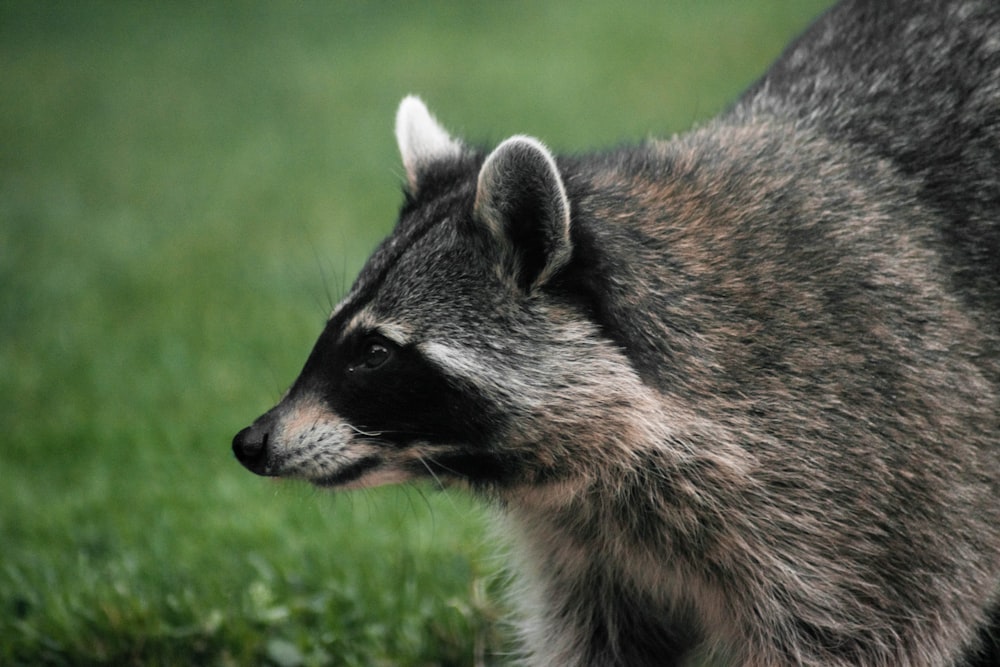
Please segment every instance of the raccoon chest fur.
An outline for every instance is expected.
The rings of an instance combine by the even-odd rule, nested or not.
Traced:
[[[1000,7],[988,0],[847,2],[824,14],[729,111],[684,136],[578,156],[557,156],[535,138],[515,135],[493,148],[478,148],[451,136],[415,96],[403,99],[395,129],[406,174],[406,197],[395,228],[373,254],[328,322],[287,395],[233,440],[234,454],[251,471],[343,490],[420,479],[467,488],[499,510],[501,531],[514,545],[523,657],[529,664],[579,666],[717,664],[755,666],[986,666],[1000,664],[1000,46]]]

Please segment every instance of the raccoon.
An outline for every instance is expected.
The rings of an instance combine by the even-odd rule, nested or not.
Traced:
[[[304,479],[324,488],[359,488],[424,478],[467,489],[494,507],[515,549],[524,661],[536,665],[680,665],[702,660],[731,665],[913,666],[1000,665],[1000,5],[994,0],[847,0],[820,17],[726,112],[682,136],[576,156],[556,156],[536,138],[517,135],[488,151],[450,136],[416,96],[402,100],[395,129],[407,180],[399,219],[334,311],[287,395],[232,441],[236,458],[256,474]]]

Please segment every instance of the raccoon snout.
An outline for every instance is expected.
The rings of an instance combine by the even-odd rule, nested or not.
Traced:
[[[232,447],[235,456],[241,464],[254,473],[261,475],[269,475],[268,468],[268,443],[270,439],[271,423],[259,421],[243,429],[234,437]]]

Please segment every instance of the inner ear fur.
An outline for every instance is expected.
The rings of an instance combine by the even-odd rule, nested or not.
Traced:
[[[504,264],[503,268],[520,288],[528,291],[543,285],[569,261],[572,251],[570,236],[570,206],[563,181],[554,158],[544,145],[532,137],[514,136],[501,143],[486,159],[479,173],[474,211],[474,219],[488,231],[489,241],[497,250]]]

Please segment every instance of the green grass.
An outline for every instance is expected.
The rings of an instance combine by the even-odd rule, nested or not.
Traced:
[[[394,218],[401,175],[391,130],[395,106],[406,93],[419,92],[448,127],[474,140],[493,141],[514,133],[534,133],[559,150],[576,150],[678,132],[718,111],[746,86],[827,1],[773,0],[624,4],[593,1],[584,3],[198,3],[0,2],[0,664],[458,665],[497,661],[502,651],[502,561],[487,535],[485,513],[460,494],[415,487],[333,495],[253,477],[231,459],[231,435],[272,404],[297,373],[328,311]]]

